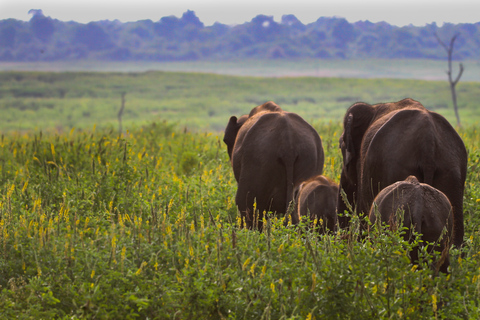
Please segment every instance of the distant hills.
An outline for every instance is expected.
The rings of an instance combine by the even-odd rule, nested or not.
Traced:
[[[284,15],[280,22],[275,22],[271,16],[259,15],[244,24],[232,26],[219,23],[206,27],[192,11],[185,12],[182,17],[166,16],[157,21],[147,20],[123,23],[118,21],[100,21],[83,24],[72,21],[64,22],[44,15],[41,10],[31,10],[32,18],[28,22],[12,19],[0,20],[0,61],[66,61],[70,60],[149,61],[225,60],[242,58],[275,59],[315,58],[326,59],[398,58],[431,59],[446,59],[446,53],[435,37],[436,32],[447,44],[454,34],[460,34],[455,43],[454,60],[480,59],[480,22],[473,24],[445,24],[439,27],[434,23],[422,27],[410,26],[401,27],[393,26],[385,22],[375,23],[364,21],[349,23],[345,18],[331,17],[321,17],[313,23],[304,24],[293,15]]]

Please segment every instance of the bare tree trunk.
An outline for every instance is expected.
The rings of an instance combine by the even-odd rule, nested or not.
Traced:
[[[126,92],[122,92],[121,97],[121,106],[117,116],[118,117],[119,125],[119,135],[121,135],[123,130],[122,127],[122,117],[125,106],[125,98]]]
[[[450,80],[449,79],[450,84],[450,88],[452,97],[454,110],[457,121],[457,124],[460,128],[461,126],[458,110],[457,99],[455,87],[459,79],[459,77],[458,76],[457,79],[453,82]],[[460,64],[460,71],[459,76],[463,73],[463,66],[464,65]]]
[[[449,46],[446,45],[439,37],[436,32],[435,34],[438,42],[444,47],[447,52],[448,56],[448,68],[447,73],[451,92],[453,103],[454,110],[457,121],[457,126],[461,127],[460,118],[459,118],[457,101],[457,97],[455,87],[463,74],[464,68],[462,63],[459,64],[460,68],[459,72],[454,81],[452,78],[452,59],[454,43],[456,39],[459,34],[455,34],[451,39]]]

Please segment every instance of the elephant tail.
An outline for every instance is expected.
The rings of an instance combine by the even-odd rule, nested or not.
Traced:
[[[414,231],[418,234],[422,234],[425,231],[423,227],[424,227],[423,222],[424,224],[423,208],[425,207],[424,203],[425,199],[423,197],[423,190],[419,184],[414,187],[417,191],[414,195],[414,200],[410,205],[409,203],[409,208],[404,211],[406,215],[408,210],[409,218],[411,223],[412,231]]]

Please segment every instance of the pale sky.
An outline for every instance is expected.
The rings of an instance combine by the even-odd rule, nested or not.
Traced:
[[[293,14],[304,24],[314,22],[320,17],[344,17],[350,22],[365,20],[373,22],[385,21],[393,25],[402,26],[412,24],[420,27],[435,21],[439,27],[445,22],[456,23],[473,23],[480,22],[480,0],[322,0],[173,0],[32,0],[0,0],[0,19],[12,18],[27,21],[32,17],[27,13],[31,9],[42,9],[45,16],[64,21],[74,21],[85,23],[92,21],[117,19],[122,22],[135,21],[147,19],[158,21],[161,17],[173,15],[179,17],[187,10],[192,10],[206,26],[219,22],[230,25],[239,24],[249,21],[260,13],[273,17],[278,22],[284,14]]]

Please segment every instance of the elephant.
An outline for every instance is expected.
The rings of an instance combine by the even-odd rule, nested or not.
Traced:
[[[295,209],[293,213],[298,221],[302,217],[309,217],[312,221],[317,220],[316,228],[320,233],[324,233],[328,231],[335,231],[337,222],[337,216],[336,212],[338,188],[338,184],[323,175],[319,175],[313,177],[306,181],[295,187],[294,192]]]
[[[236,181],[238,186],[235,201],[242,218],[241,227],[245,223],[248,229],[257,228],[262,231],[263,214],[268,211],[287,214],[289,205],[292,200],[294,186],[314,175],[322,174],[324,163],[324,152],[320,137],[314,128],[297,114],[284,111],[271,100],[261,105],[253,108],[249,114],[242,116],[238,119],[235,115],[230,118],[225,130],[224,139]],[[293,215],[292,224],[298,224],[298,219]],[[284,218],[286,225],[288,217]]]
[[[339,188],[345,192],[346,199],[358,214],[367,214],[375,197],[383,188],[412,175],[416,176],[420,182],[429,184],[443,192],[451,202],[453,210],[454,245],[459,248],[463,243],[464,232],[463,213],[463,196],[468,156],[464,143],[456,131],[444,117],[428,110],[420,102],[407,98],[397,102],[383,103],[372,105],[361,102],[353,104],[346,112],[343,123],[344,129],[339,141],[343,159]],[[349,209],[339,191],[338,202],[339,225],[347,228],[349,220],[348,215],[341,215]]]
[[[452,236],[453,228],[453,224],[452,207],[449,200],[445,194],[437,189],[427,184],[420,183],[415,176],[409,176],[403,181],[396,182],[385,188],[377,195],[370,209],[369,218],[372,224],[375,224],[377,219],[388,224],[392,227],[398,220],[403,221],[403,226],[410,230],[403,236],[405,240],[412,241],[413,231],[421,235],[421,239],[425,245],[427,243],[436,243],[435,249],[441,253],[445,252],[441,259],[437,264],[437,270],[447,273],[449,263],[448,252]],[[418,261],[418,248],[414,248],[410,254],[411,261],[414,263]],[[402,218],[396,215],[402,214]]]

